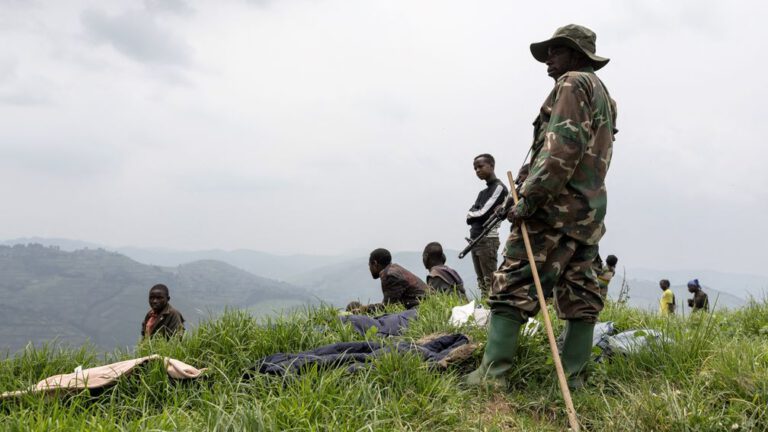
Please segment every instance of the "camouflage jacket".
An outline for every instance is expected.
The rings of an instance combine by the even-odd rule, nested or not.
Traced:
[[[414,274],[397,264],[391,263],[380,272],[381,285],[383,294],[382,304],[388,304],[399,303],[409,309],[418,306],[422,298],[426,296],[428,289],[427,285]]]
[[[610,163],[615,132],[616,107],[607,90],[591,68],[568,72],[558,79],[554,88],[544,102],[534,123],[534,137],[530,173],[521,188],[522,199],[515,210],[521,217],[538,220],[585,244],[596,245],[605,232],[604,221],[607,205],[607,196],[604,181]]]

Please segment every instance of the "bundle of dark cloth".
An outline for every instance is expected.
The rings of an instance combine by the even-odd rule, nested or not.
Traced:
[[[370,328],[376,327],[378,335],[389,336],[399,336],[408,328],[409,321],[417,318],[417,310],[413,309],[409,309],[399,313],[387,314],[379,316],[373,317],[365,315],[350,315],[341,317],[341,321],[350,324],[360,335],[365,336]]]
[[[287,373],[300,373],[304,370],[315,365],[319,368],[332,368],[345,367],[349,372],[353,372],[367,365],[370,361],[387,353],[396,352],[400,353],[411,352],[419,354],[424,361],[444,368],[450,363],[469,357],[476,346],[470,343],[467,337],[461,334],[453,334],[439,336],[416,342],[370,341],[335,343],[307,351],[296,353],[276,353],[258,360],[255,365],[245,373],[247,379],[259,374],[283,375]]]

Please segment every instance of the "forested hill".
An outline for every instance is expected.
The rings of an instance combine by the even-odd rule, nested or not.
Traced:
[[[102,349],[134,345],[137,340],[141,322],[148,308],[147,297],[149,288],[156,283],[167,284],[171,291],[171,304],[182,312],[189,326],[210,315],[219,313],[227,307],[250,310],[256,315],[313,302],[314,298],[302,289],[289,284],[256,276],[225,263],[214,261],[198,261],[174,267],[163,267],[141,264],[120,254],[99,249],[86,249],[68,252],[52,246],[32,245],[0,246],[0,295],[4,299],[0,305],[0,351],[16,351],[30,342],[37,344],[54,338],[76,345],[89,340]]]

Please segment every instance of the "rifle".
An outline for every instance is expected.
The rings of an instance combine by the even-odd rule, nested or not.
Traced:
[[[474,247],[504,220],[507,212],[503,211],[498,211],[498,208],[493,211],[491,216],[483,225],[483,229],[479,235],[473,239],[465,238],[468,242],[468,245],[459,253],[458,258],[461,259],[465,257]],[[506,210],[507,201],[512,201],[510,200],[506,200],[501,206]]]

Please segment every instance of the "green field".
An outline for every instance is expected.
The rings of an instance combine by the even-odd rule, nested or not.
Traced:
[[[481,350],[471,360],[446,371],[433,370],[414,355],[391,354],[374,362],[369,369],[350,375],[341,370],[310,370],[299,376],[242,378],[243,372],[259,358],[272,353],[302,351],[333,342],[365,339],[338,321],[334,308],[307,308],[288,316],[256,320],[243,311],[231,311],[198,327],[179,341],[139,345],[136,356],[159,353],[208,370],[203,380],[180,382],[167,379],[162,364],[151,365],[98,395],[85,393],[55,397],[32,395],[0,402],[0,430],[217,430],[374,431],[407,430],[444,431],[467,430],[566,430],[567,421],[543,332],[523,339],[509,390],[468,390],[461,386],[462,376],[479,362]],[[739,310],[689,318],[663,319],[652,314],[609,304],[600,319],[614,321],[618,329],[652,328],[663,331],[674,343],[655,346],[645,352],[594,366],[589,387],[574,394],[574,402],[584,429],[598,431],[679,431],[768,430],[768,302],[762,300]],[[0,361],[0,391],[20,389],[51,375],[70,372],[77,366],[90,367],[131,357],[126,351],[102,355],[87,347],[72,349],[48,346],[23,352]],[[419,320],[413,323],[405,337],[414,339],[436,332],[456,332],[447,322],[451,306],[459,304],[458,299],[436,295],[422,305]],[[485,340],[484,330],[469,327],[458,329],[480,343]],[[557,332],[563,323],[555,322]]]

